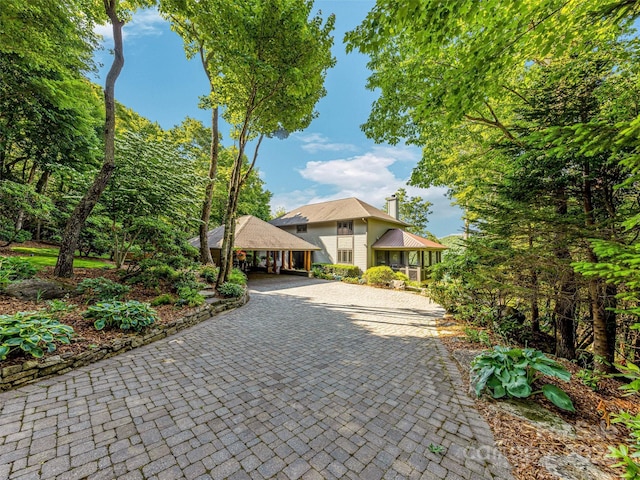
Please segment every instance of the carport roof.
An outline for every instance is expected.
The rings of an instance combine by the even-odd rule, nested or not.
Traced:
[[[300,238],[251,215],[240,216],[236,221],[236,227],[234,247],[247,250],[274,251],[303,251],[320,250],[320,248]],[[208,242],[210,248],[222,249],[224,231],[224,226],[220,226],[208,232]],[[188,241],[192,246],[197,247],[201,246],[198,236]]]

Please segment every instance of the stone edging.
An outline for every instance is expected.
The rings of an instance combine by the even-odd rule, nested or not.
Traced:
[[[212,304],[206,304],[173,321],[147,329],[143,334],[132,334],[125,337],[115,339],[109,344],[96,349],[82,352],[78,354],[68,353],[60,355],[55,355],[38,360],[28,360],[18,365],[13,365],[5,367],[0,370],[0,391],[12,390],[31,382],[55,375],[63,374],[72,370],[150,343],[154,342],[197,324],[224,311],[237,308],[247,303],[249,299],[248,290],[245,290],[245,295],[236,299],[222,299]]]

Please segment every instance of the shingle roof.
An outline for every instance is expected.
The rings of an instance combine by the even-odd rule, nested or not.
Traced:
[[[236,227],[234,247],[249,250],[284,250],[301,251],[320,250],[320,248],[300,238],[251,215],[240,216],[236,221]],[[208,242],[210,248],[222,248],[224,230],[224,226],[220,226],[208,232]],[[190,239],[189,243],[197,248],[201,245],[198,237]]]
[[[372,246],[373,249],[426,249],[443,250],[449,248],[445,246],[433,241],[405,231],[398,229],[388,229]]]
[[[356,198],[349,198],[313,204],[308,205],[297,208],[277,218],[270,221],[270,223],[279,227],[334,221],[364,218],[374,218],[404,226],[409,225],[389,215],[381,210],[366,203]]]

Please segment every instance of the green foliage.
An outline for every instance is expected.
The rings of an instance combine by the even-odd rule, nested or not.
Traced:
[[[494,398],[512,397],[521,398],[526,398],[538,392],[534,392],[532,388],[533,383],[543,374],[558,378],[565,381],[570,380],[570,373],[559,363],[546,357],[542,352],[528,348],[522,349],[496,346],[491,350],[485,351],[474,358],[471,365],[471,381],[475,388],[475,394],[479,397],[483,390],[487,389]],[[575,410],[569,397],[560,389],[554,385],[548,384],[542,387],[542,393],[555,405],[562,409],[574,412]]]
[[[358,278],[361,272],[358,266],[346,264],[338,264],[314,263],[311,270],[315,278],[330,280],[342,280],[345,278]]]
[[[113,328],[118,328],[122,330],[132,330],[139,332],[156,321],[157,313],[148,304],[133,300],[124,302],[115,300],[111,302],[101,302],[91,306],[83,313],[83,317],[90,319],[94,319],[94,326],[97,330],[101,330],[106,327]]]
[[[0,273],[4,277],[11,281],[33,278],[38,270],[33,266],[31,262],[20,257],[0,257]]]
[[[219,272],[219,267],[214,267],[210,265],[204,265],[199,270],[200,277],[204,279],[207,283],[212,284],[216,282]]]
[[[435,242],[436,238],[427,230],[428,217],[432,203],[420,197],[409,197],[405,188],[399,188],[394,195],[397,199],[398,203],[398,215],[400,220],[405,222],[409,225],[406,230],[417,235],[433,239]],[[382,210],[387,213],[387,204],[385,204]]]
[[[198,288],[193,288],[187,285],[188,284],[183,284],[183,286],[177,288],[178,300],[175,302],[177,306],[183,306],[194,307],[202,305],[205,303],[205,298],[199,292]]]
[[[197,281],[196,271],[192,270],[184,270],[177,273],[174,279],[174,287],[176,291],[182,288],[188,288],[197,291],[207,287],[207,285]]]
[[[345,283],[352,284],[360,284],[361,279],[356,277],[342,277],[341,281]]]
[[[80,282],[77,287],[77,291],[81,294],[87,295],[91,301],[103,301],[107,300],[120,299],[130,291],[130,287],[108,279],[104,277],[98,277],[96,278],[87,278]]]
[[[632,415],[623,411],[612,416],[612,423],[619,423],[625,426],[630,432],[630,440],[628,445],[621,444],[617,447],[609,446],[610,453],[606,456],[620,461],[613,466],[625,468],[625,472],[621,478],[632,480],[640,479],[640,464],[637,459],[640,458],[640,414],[636,415]],[[626,379],[632,381],[628,384],[620,388],[628,395],[638,394],[640,391],[640,368],[634,364],[629,362],[625,365],[615,365]]]
[[[394,279],[397,280],[407,283],[411,280],[409,278],[405,273],[401,272],[395,272]]]
[[[595,392],[597,392],[599,388],[598,385],[599,381],[603,378],[603,374],[599,372],[591,370],[585,369],[581,369],[576,375],[579,380],[586,386],[590,388]]]
[[[478,328],[465,327],[464,332],[467,340],[473,343],[479,343],[484,345],[487,347],[491,347],[491,341],[486,331],[477,329]]]
[[[389,285],[396,277],[394,271],[390,267],[386,266],[375,266],[367,269],[363,276],[366,281],[368,285],[385,286]]]
[[[150,303],[152,307],[154,307],[164,305],[168,305],[176,303],[177,299],[172,295],[168,293],[165,293],[154,298]]]
[[[152,259],[141,260],[139,264],[137,272],[128,276],[127,282],[133,284],[141,284],[148,288],[158,287],[162,281],[172,284],[178,280],[179,276],[178,272],[160,260]]]
[[[72,312],[78,307],[72,303],[67,303],[67,301],[55,298],[47,302],[47,306],[46,310],[52,317],[58,320],[66,313]]]
[[[428,447],[429,451],[432,453],[439,454],[443,454],[445,450],[445,449],[443,446],[431,443],[430,443]]]
[[[227,298],[235,298],[239,297],[243,295],[245,290],[243,286],[241,285],[229,282],[225,282],[218,287],[218,292],[222,295]]]
[[[236,284],[242,286],[246,285],[247,281],[247,276],[240,270],[236,268],[233,268],[230,273],[228,278],[227,283],[231,283]]]
[[[19,312],[12,315],[0,315],[0,360],[4,360],[13,349],[20,349],[25,353],[37,358],[41,358],[45,352],[52,353],[56,348],[55,342],[70,344],[70,339],[74,332],[72,327],[62,324],[45,312]]]

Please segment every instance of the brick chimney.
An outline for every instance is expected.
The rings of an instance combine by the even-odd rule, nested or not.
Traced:
[[[396,219],[400,219],[399,218],[398,199],[396,198],[395,194],[387,198],[386,197],[387,205],[387,212],[388,214]]]

